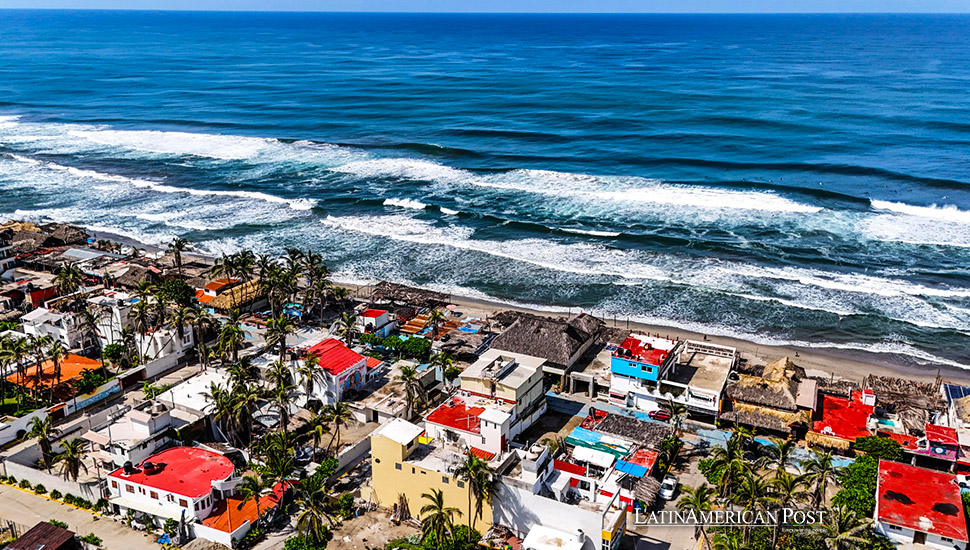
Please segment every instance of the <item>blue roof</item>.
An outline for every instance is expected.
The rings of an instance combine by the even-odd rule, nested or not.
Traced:
[[[641,478],[646,476],[648,471],[645,466],[635,464],[621,460],[617,460],[615,469],[622,472]]]

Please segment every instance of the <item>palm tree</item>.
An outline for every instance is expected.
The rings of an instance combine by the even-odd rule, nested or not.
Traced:
[[[283,361],[276,361],[271,363],[266,374],[267,379],[270,383],[270,387],[289,386],[293,385],[293,376],[290,367]]]
[[[279,362],[285,361],[286,349],[286,340],[287,336],[295,332],[295,327],[291,319],[285,314],[280,314],[278,317],[270,319],[266,324],[266,342],[267,346],[278,344],[279,348]]]
[[[814,486],[814,502],[815,506],[819,506],[824,501],[827,484],[831,481],[836,481],[841,469],[835,466],[831,451],[821,452],[815,451],[812,458],[802,463],[803,468],[806,473],[805,477],[806,481]]]
[[[83,461],[86,453],[84,449],[87,442],[83,438],[76,437],[72,439],[61,443],[61,452],[54,457],[54,462],[61,463],[60,473],[64,478],[76,482],[80,474],[82,468],[86,474],[88,470]]]
[[[251,500],[255,501],[257,513],[256,525],[258,525],[262,515],[261,513],[260,502],[264,490],[272,487],[258,474],[251,474],[245,476],[236,489],[243,498],[237,509],[242,509],[243,506]]]
[[[245,335],[239,325],[240,312],[236,309],[231,309],[227,319],[223,325],[218,340],[218,345],[223,357],[228,358],[233,362],[238,362],[238,352],[243,346],[245,342]]]
[[[801,476],[796,476],[782,469],[776,470],[776,476],[769,482],[772,486],[773,490],[773,494],[772,499],[777,508],[783,509],[797,507],[798,503],[802,502],[809,497],[809,493],[805,489],[805,479]],[[779,525],[774,525],[773,529],[772,542],[776,545]]]
[[[830,550],[845,550],[864,547],[867,542],[865,538],[858,535],[869,526],[867,522],[857,516],[855,512],[843,506],[828,510],[823,528],[824,532],[823,536],[826,546]]]
[[[709,485],[703,483],[696,488],[684,487],[681,497],[677,503],[677,510],[684,511],[707,512],[712,510],[715,492]],[[695,528],[695,538],[698,538],[698,532],[703,538],[706,546],[710,546],[704,523],[698,523]]]
[[[314,453],[315,458],[319,452],[319,448],[324,438],[325,434],[330,432],[329,423],[327,417],[323,414],[315,414],[308,420],[303,420],[305,426],[307,426],[307,434],[312,437]]]
[[[30,346],[28,340],[24,338],[7,338],[0,349],[0,353],[6,362],[16,364],[18,380],[18,385],[21,390],[18,394],[18,413],[21,407],[23,394],[22,390],[24,386],[26,375],[26,367],[25,360],[30,352]]]
[[[712,550],[747,550],[747,545],[741,541],[740,537],[736,534],[731,532],[722,532],[716,534],[713,539]]]
[[[341,426],[346,426],[351,416],[350,410],[344,402],[338,402],[324,407],[323,415],[333,427],[333,434],[328,449],[335,443],[335,454],[339,452],[340,444],[340,430]]]
[[[53,402],[54,398],[54,391],[55,387],[60,385],[62,377],[61,366],[61,362],[68,354],[68,352],[59,340],[53,340],[48,350],[48,355],[53,365],[53,373],[54,380],[51,384],[50,389],[50,401]]]
[[[672,398],[668,398],[660,402],[660,407],[671,415],[671,422],[674,427],[675,436],[680,437],[682,432],[682,424],[687,415],[687,408],[682,404],[675,402]]]
[[[55,428],[51,417],[47,416],[42,417],[36,416],[31,419],[29,431],[24,435],[25,439],[37,438],[38,442],[47,471],[51,471],[53,455],[52,446],[52,438],[57,434],[59,430]]]
[[[733,496],[732,500],[746,511],[758,511],[767,509],[768,505],[773,501],[773,489],[771,485],[759,476],[749,471],[745,471],[741,478],[736,491]],[[751,528],[745,526],[744,530],[745,543],[749,540]]]
[[[228,435],[235,434],[237,441],[242,439],[238,435],[236,427],[236,417],[234,413],[234,405],[231,392],[212,382],[208,392],[203,395],[208,403],[206,409],[213,414],[213,420],[216,426]]]
[[[297,377],[299,382],[302,386],[308,402],[313,394],[315,387],[315,383],[323,378],[323,373],[322,369],[318,368],[319,364],[319,357],[311,354],[298,363],[297,370]]]
[[[144,299],[139,299],[128,313],[128,317],[132,319],[133,323],[133,327],[136,332],[143,337],[148,334],[151,327],[152,313],[148,301]],[[143,347],[136,342],[136,350],[139,362],[139,365],[144,365]]]
[[[433,354],[430,358],[430,366],[435,367],[440,367],[443,372],[453,365],[453,359],[451,355],[445,352],[442,352]]]
[[[264,395],[263,390],[254,384],[241,383],[236,385],[231,392],[232,396],[233,410],[237,424],[243,428],[248,437],[249,446],[252,444],[253,415]]]
[[[291,393],[294,388],[293,384],[276,384],[270,391],[270,396],[273,404],[279,414],[279,424],[283,434],[287,434],[289,422],[289,411],[290,397]]]
[[[297,504],[301,510],[297,518],[297,528],[306,538],[318,543],[324,540],[328,531],[328,526],[335,525],[332,517],[327,511],[328,507],[329,493],[326,486],[326,481],[322,475],[311,475],[302,481],[298,490]]]
[[[471,541],[471,532],[474,528],[478,518],[483,516],[483,504],[486,502],[490,503],[497,489],[492,468],[483,460],[469,452],[463,461],[454,472],[454,476],[466,482],[468,490],[468,540]],[[472,500],[473,496],[475,501],[475,509],[472,513]]]
[[[778,438],[772,438],[772,444],[765,447],[765,451],[768,457],[767,464],[772,466],[777,469],[776,475],[779,475],[786,470],[787,466],[792,463],[796,446],[794,440],[789,439],[785,440]]]
[[[177,236],[168,246],[167,250],[173,253],[174,259],[174,263],[180,277],[183,277],[182,260],[182,253],[188,249],[188,241]]]
[[[737,476],[749,469],[749,464],[745,459],[740,440],[731,437],[723,447],[718,446],[713,448],[711,456],[711,466],[713,470],[723,469],[721,476],[717,483],[721,497],[730,497],[737,482]]]
[[[404,385],[405,394],[407,405],[407,417],[409,421],[414,416],[415,405],[424,401],[425,391],[418,377],[418,372],[415,367],[405,365],[400,368],[400,374],[394,378]]]
[[[457,508],[445,506],[443,492],[438,489],[432,489],[430,493],[423,493],[421,497],[430,502],[420,509],[422,527],[423,537],[433,537],[437,547],[443,549],[449,534],[454,535],[454,516],[460,517],[463,513]]]
[[[357,322],[357,316],[349,313],[343,313],[336,323],[337,335],[343,338],[347,346],[351,346],[356,332]]]
[[[447,321],[445,313],[438,309],[432,309],[428,316],[427,325],[430,325],[432,329],[432,340],[437,340],[441,326]]]
[[[57,269],[55,273],[54,286],[61,295],[68,295],[73,293],[80,289],[84,283],[85,277],[84,273],[76,265],[66,265]]]

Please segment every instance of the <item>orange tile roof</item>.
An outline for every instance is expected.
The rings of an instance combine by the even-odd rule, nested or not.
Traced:
[[[232,533],[248,521],[252,526],[257,518],[257,508],[255,499],[251,499],[245,503],[240,496],[231,496],[226,499],[218,501],[214,504],[212,511],[209,516],[201,522],[204,526],[228,533]],[[259,502],[259,512],[263,514],[272,509],[277,505],[281,498],[283,491],[281,484],[277,483],[271,494],[263,495]]]
[[[220,278],[222,279],[217,279],[210,282],[204,286],[205,289],[215,291],[217,292],[222,289],[228,285],[238,283],[239,279]]]
[[[34,366],[28,368],[25,379],[21,381],[17,373],[9,375],[6,379],[9,383],[21,385],[29,389],[35,389],[39,387],[50,387],[51,383],[57,383],[54,376],[54,362],[48,359],[42,363],[41,370]],[[80,377],[85,369],[95,370],[101,367],[101,362],[73,354],[69,354],[60,361],[61,379],[60,386]]]

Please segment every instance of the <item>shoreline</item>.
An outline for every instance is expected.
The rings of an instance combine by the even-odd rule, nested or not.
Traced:
[[[751,361],[765,363],[787,356],[806,370],[809,375],[822,376],[826,375],[860,383],[867,374],[900,377],[926,382],[935,380],[938,375],[946,380],[970,384],[970,370],[948,365],[937,365],[937,370],[933,371],[931,366],[904,365],[892,360],[890,354],[858,350],[848,350],[836,348],[813,348],[794,346],[762,344],[741,338],[700,333],[667,325],[651,324],[628,320],[601,318],[608,327],[627,326],[632,330],[654,333],[681,339],[703,340],[735,348]],[[497,298],[487,299],[450,294],[451,301],[467,314],[486,316],[498,311],[511,310],[545,316],[565,316],[570,309],[581,313],[582,308],[559,308],[567,311],[545,311],[536,307],[504,302]],[[143,243],[131,238],[116,234],[84,228],[95,239],[110,240],[154,252],[165,251],[163,247]],[[355,291],[371,286],[332,279],[334,284]],[[184,256],[212,262],[213,256],[189,250]]]

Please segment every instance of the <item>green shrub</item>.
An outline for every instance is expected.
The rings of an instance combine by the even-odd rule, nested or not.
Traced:
[[[42,484],[37,484],[33,489],[34,492],[41,495],[45,494],[47,492],[46,487]]]
[[[17,483],[17,481],[15,477],[11,476],[7,478],[7,482],[12,485],[16,485]]]
[[[852,448],[864,452],[878,460],[883,459],[897,461],[901,460],[903,455],[901,445],[896,441],[888,437],[876,436],[866,436],[856,439],[852,444]]]
[[[51,491],[49,496],[53,499],[57,500],[61,499],[62,495],[59,491],[55,489],[55,490]]]
[[[27,480],[25,479],[20,481],[19,486],[20,487],[26,489],[30,489],[31,487],[31,483]]]
[[[841,488],[832,500],[832,504],[845,506],[856,513],[860,517],[872,516],[875,506],[876,485],[878,474],[878,459],[871,455],[861,455],[845,468],[838,478]]]
[[[66,529],[69,527],[67,523],[56,519],[51,519],[47,522],[54,526]]]
[[[82,541],[89,544],[100,547],[102,544],[102,539],[93,533],[89,533],[89,534],[82,537],[81,538]]]
[[[715,463],[714,459],[707,458],[709,459],[701,459],[698,463],[698,469],[705,477],[709,484],[714,485],[718,484],[725,469],[724,464],[720,467],[715,468]]]
[[[163,528],[163,532],[171,537],[174,537],[177,531],[178,527],[178,522],[171,518],[167,518],[164,523]]]
[[[341,516],[346,519],[353,517],[354,509],[354,496],[350,493],[345,493],[338,498],[338,506]]]
[[[294,536],[287,539],[284,544],[284,550],[324,550],[326,547],[330,537],[329,530],[327,535],[322,542],[315,542],[308,538],[303,536]]]

